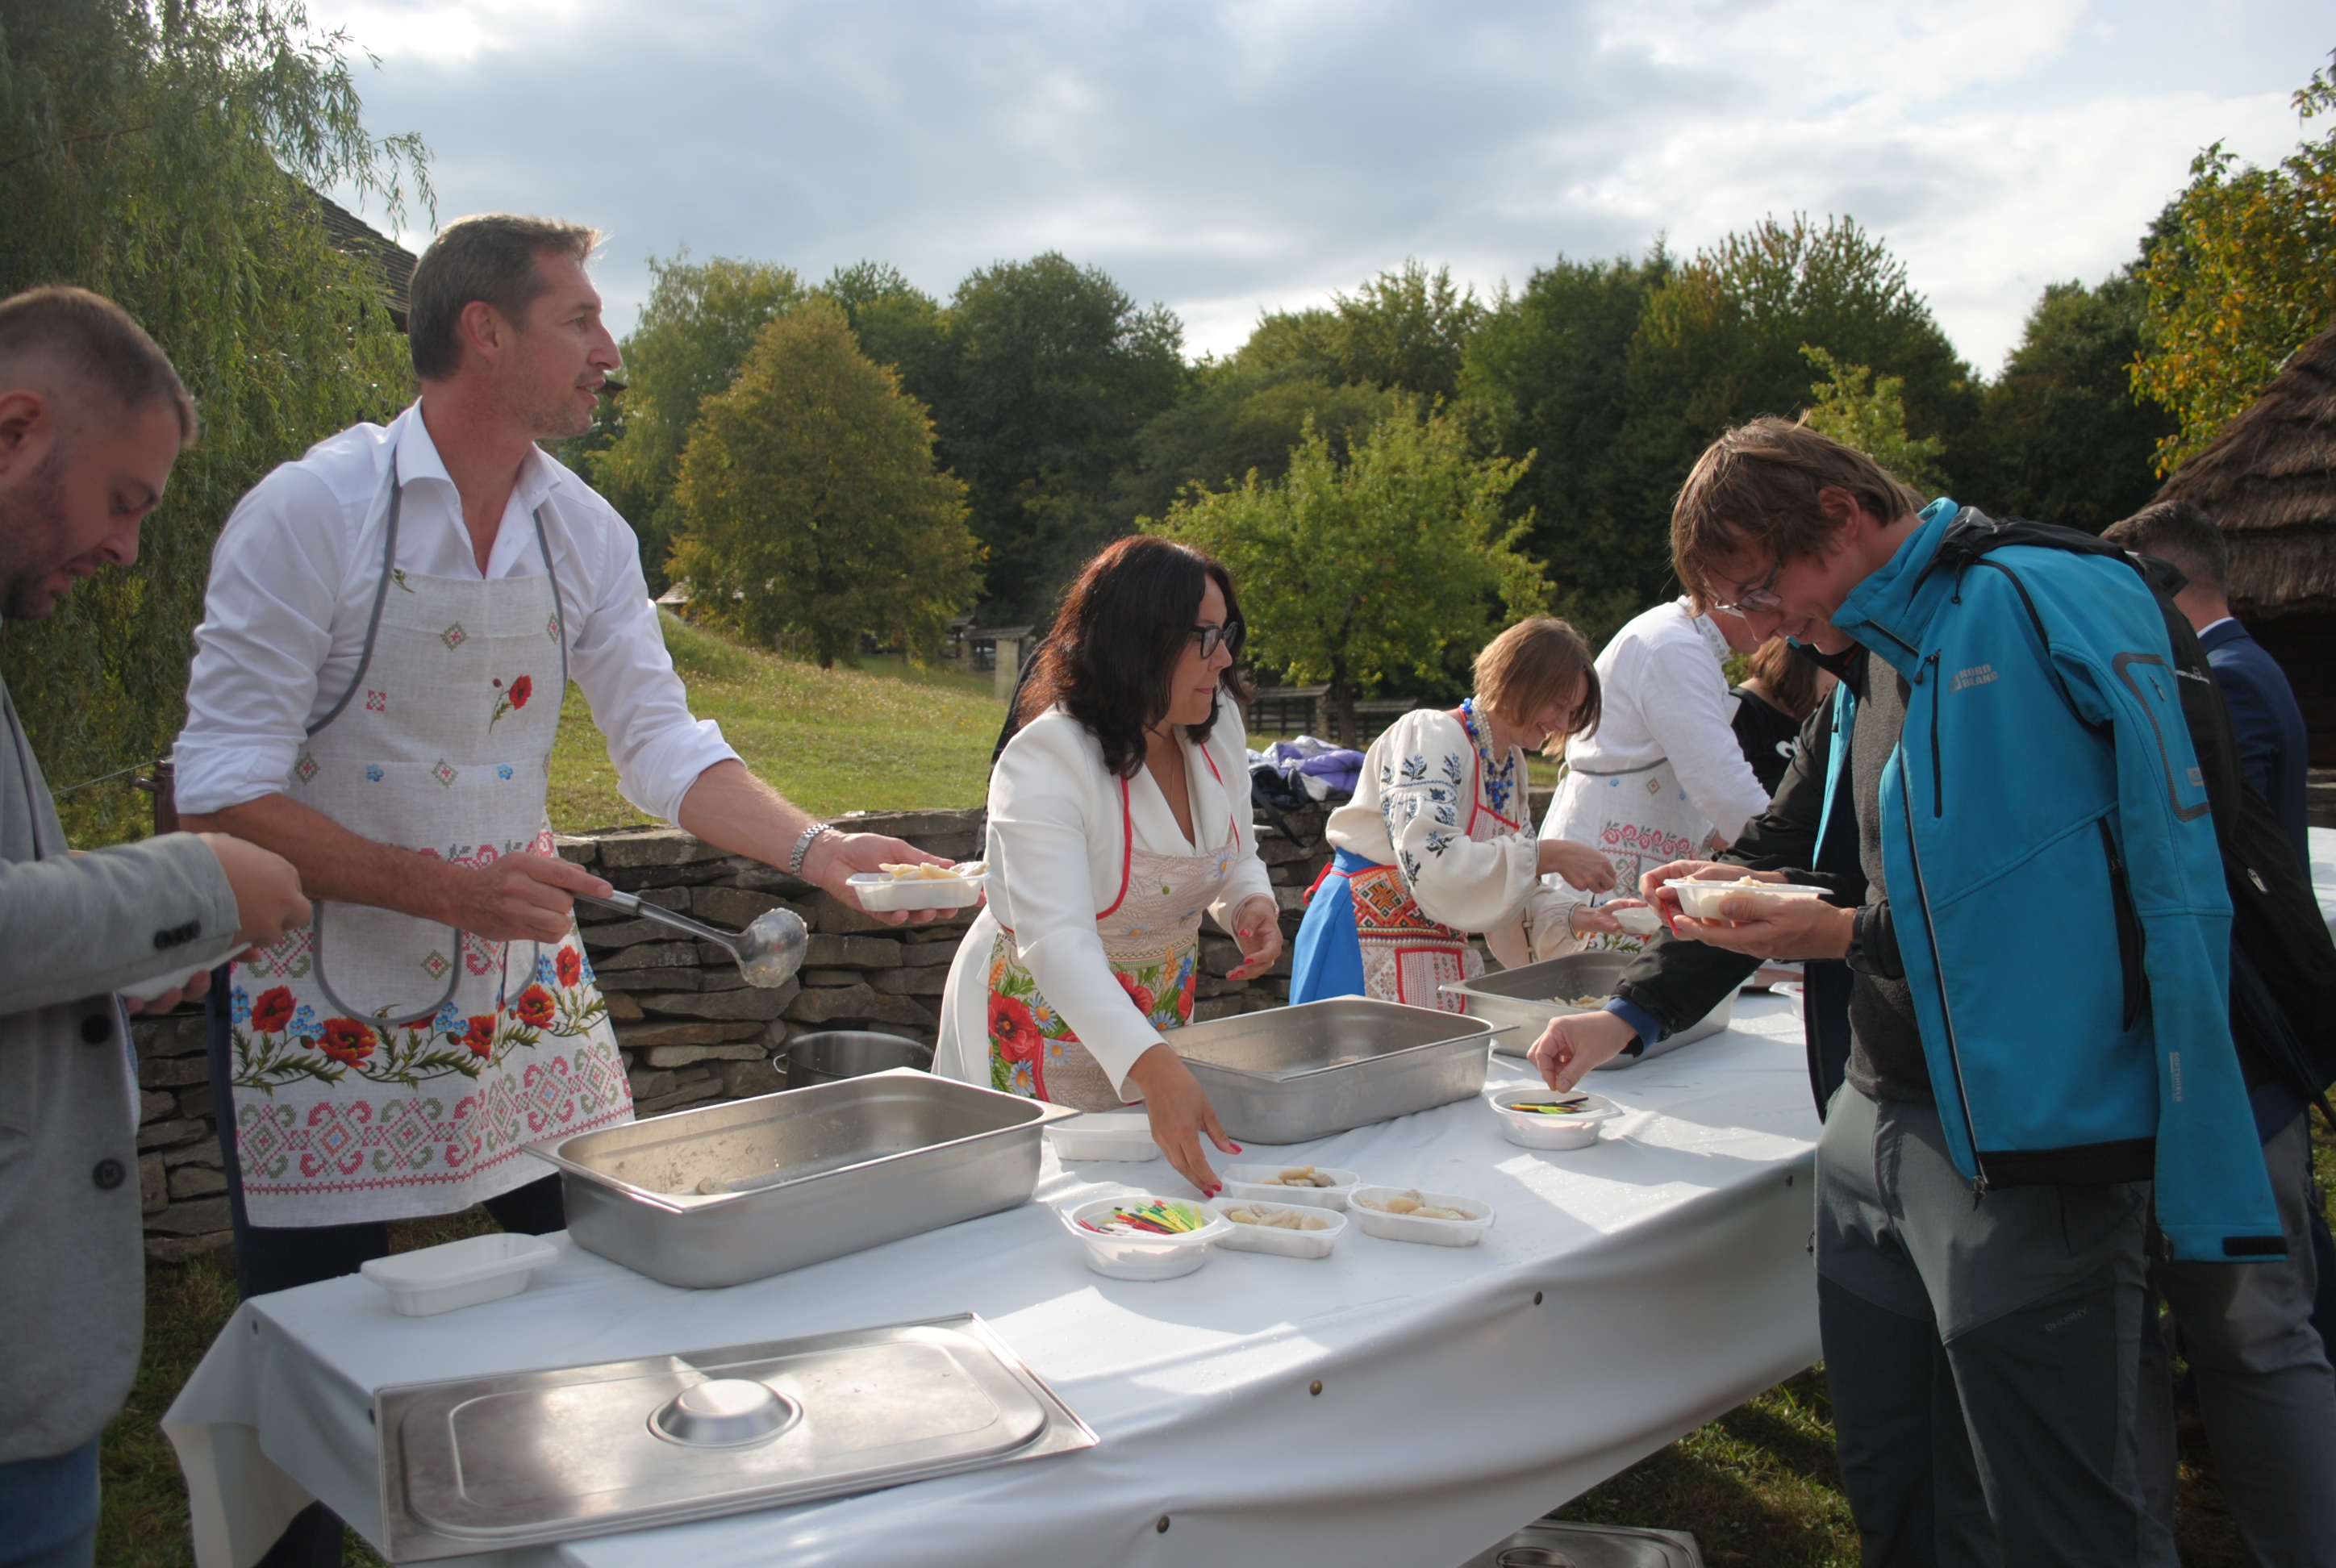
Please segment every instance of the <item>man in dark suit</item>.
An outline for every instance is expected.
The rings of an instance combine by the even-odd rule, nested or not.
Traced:
[[[2311,1177],[2307,1116],[2287,1094],[2273,1110],[2257,1091],[2258,1119],[2290,1241],[2289,1259],[2256,1271],[2202,1271],[2182,1264],[2153,1263],[2152,1281],[2174,1306],[2235,1519],[2256,1561],[2307,1561],[2325,1551],[2336,1508],[2336,1458],[2324,1450],[2330,1365],[2336,1362],[2336,1251]],[[2172,563],[2189,581],[2175,601],[2196,632],[2224,695],[2246,783],[2276,809],[2305,864],[2309,864],[2305,808],[2308,745],[2304,721],[2282,668],[2232,615],[2227,601],[2227,547],[2219,528],[2196,506],[2179,501],[2157,502],[2105,531],[2104,539]],[[2162,1516],[2170,1520],[2175,1459],[2168,1378],[2162,1339],[2146,1335],[2138,1424],[2145,1486]]]

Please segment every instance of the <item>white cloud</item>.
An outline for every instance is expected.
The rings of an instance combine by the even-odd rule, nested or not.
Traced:
[[[1773,212],[1852,213],[1898,249],[1965,356],[1992,371],[2045,280],[2100,277],[2123,261],[2201,144],[2223,137],[2252,159],[2277,158],[2297,137],[2285,98],[2335,39],[2306,0],[2238,0],[2204,15],[2169,0],[1971,0],[1952,8],[1902,0],[1494,0],[1464,7],[1416,0],[967,0],[966,4],[715,0],[322,0],[314,9],[384,59],[361,83],[375,126],[424,134],[445,216],[495,208],[565,213],[612,232],[600,276],[620,325],[640,300],[647,254],[744,255],[788,263],[813,277],[863,257],[888,259],[942,296],[972,268],[1053,248],[1110,271],[1137,299],[1174,305],[1194,351],[1236,347],[1263,308],[1305,306],[1415,255],[1487,288],[1552,258],[1641,250],[1658,231],[1689,249]]]

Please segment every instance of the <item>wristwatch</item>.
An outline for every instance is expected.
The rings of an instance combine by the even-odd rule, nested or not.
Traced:
[[[836,831],[829,823],[813,821],[803,833],[794,842],[786,870],[790,876],[800,876],[807,855],[813,844],[822,836]]]
[[[1864,950],[1865,926],[1871,906],[1861,905],[1854,913],[1848,944],[1844,955],[1844,960],[1854,971],[1877,977],[1877,972],[1871,965]]]

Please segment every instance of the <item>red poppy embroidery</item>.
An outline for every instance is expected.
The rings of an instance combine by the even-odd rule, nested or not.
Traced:
[[[317,1047],[326,1057],[346,1066],[361,1066],[375,1048],[377,1042],[374,1030],[367,1025],[356,1020],[342,1018],[325,1022],[323,1037]]]
[[[495,1021],[492,1015],[471,1016],[465,1031],[459,1040],[475,1056],[482,1059],[489,1057],[492,1054]]]
[[[496,692],[494,710],[490,722],[490,728],[508,713],[524,707],[532,696],[532,677],[523,674],[514,678],[507,688],[500,677],[491,682]]]
[[[517,999],[513,1009],[523,1024],[539,1030],[550,1027],[555,1016],[555,1001],[549,990],[540,985],[530,985]]]
[[[993,992],[988,1005],[988,1031],[999,1055],[1010,1060],[1034,1060],[1043,1045],[1043,1038],[1027,1006],[1016,998]]]
[[[581,977],[581,956],[574,948],[563,948],[556,955],[555,967],[559,982],[562,987],[572,988],[579,984]]]
[[[296,1004],[288,988],[279,986],[263,992],[253,1004],[251,1020],[255,1029],[261,1033],[270,1034],[281,1031],[289,1022],[296,1010]]]
[[[1140,1012],[1149,1018],[1155,1004],[1155,995],[1147,988],[1136,982],[1133,976],[1122,971],[1114,971],[1114,978]]]

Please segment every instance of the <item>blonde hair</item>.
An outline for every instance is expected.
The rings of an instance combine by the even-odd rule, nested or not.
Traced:
[[[1509,724],[1524,725],[1546,706],[1571,702],[1571,710],[1560,732],[1552,735],[1543,753],[1554,755],[1567,739],[1594,733],[1602,707],[1601,687],[1586,639],[1565,620],[1549,617],[1533,617],[1509,628],[1486,645],[1474,662],[1476,697],[1485,707]]]

